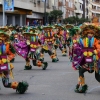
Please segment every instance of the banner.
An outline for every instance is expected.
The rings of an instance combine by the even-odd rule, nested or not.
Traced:
[[[14,11],[14,0],[4,0],[4,10],[7,11]]]
[[[42,0],[42,2],[45,2],[45,0]]]

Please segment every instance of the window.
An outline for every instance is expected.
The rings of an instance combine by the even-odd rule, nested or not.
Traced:
[[[83,6],[80,2],[80,8],[82,11],[83,7]]]

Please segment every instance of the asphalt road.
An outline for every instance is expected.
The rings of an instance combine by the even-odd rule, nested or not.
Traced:
[[[29,87],[26,93],[24,94],[20,94],[16,93],[16,91],[12,89],[7,89],[3,87],[1,80],[0,81],[0,88],[1,86],[0,95],[0,100],[100,100],[100,85],[95,79],[94,72],[93,74],[85,73],[86,81],[89,87],[87,93],[85,94],[79,94],[74,92],[75,85],[77,84],[78,75],[78,71],[74,71],[71,66],[71,64],[69,61],[68,57],[62,57],[61,55],[61,51],[58,50],[58,57],[60,61],[57,63],[52,63],[50,58],[47,53],[46,55],[45,53],[45,61],[47,61],[49,65],[48,66],[47,70],[43,70],[40,68],[33,66],[32,70],[24,70],[25,61],[21,57],[17,56],[14,64],[15,67],[13,71],[14,73],[14,80],[13,80],[9,80],[12,81],[17,80],[15,81],[20,81],[24,80],[28,82],[29,83]]]

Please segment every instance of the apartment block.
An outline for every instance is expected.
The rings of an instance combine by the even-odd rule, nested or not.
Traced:
[[[86,14],[85,12],[85,17],[90,19],[94,18],[92,17],[95,16],[99,18],[99,22],[100,20],[100,0],[85,0],[85,4],[86,8],[85,10]]]
[[[84,0],[74,0],[75,10],[74,9],[75,16],[79,17],[80,18],[84,17],[83,16],[84,10],[83,9],[83,5],[84,1],[83,3]]]
[[[58,0],[58,10],[61,10],[63,13],[63,17],[62,15],[63,19],[66,18],[66,9],[65,0]]]
[[[74,4],[74,0],[66,0],[66,17],[69,17],[74,16],[74,12],[75,8]]]
[[[63,19],[69,17],[74,16],[74,8],[75,10],[74,5],[74,0],[58,0],[58,9],[61,10],[62,10],[63,14]]]

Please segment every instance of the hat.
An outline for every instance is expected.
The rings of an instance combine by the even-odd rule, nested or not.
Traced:
[[[0,27],[0,30],[3,30],[4,32],[8,31],[8,28],[6,27]]]
[[[62,27],[61,24],[56,24],[54,25],[56,29],[57,28],[61,30],[65,30],[64,29],[63,25]]]
[[[50,26],[43,26],[43,30],[51,30],[53,27],[49,25]]]
[[[64,26],[68,29],[75,27],[73,25],[69,24],[68,24]]]
[[[82,27],[81,31],[82,29],[81,33],[83,37],[89,35],[87,34],[92,34],[96,37],[100,36],[99,35],[99,31],[100,31],[99,27],[95,26],[91,24],[92,25],[84,25],[84,27]]]
[[[0,39],[2,39],[3,41],[4,37],[7,39],[9,39],[9,34],[8,36],[6,32],[3,31],[5,30],[0,30]]]

